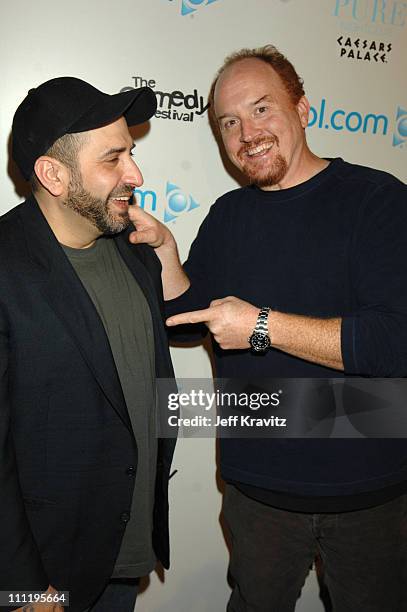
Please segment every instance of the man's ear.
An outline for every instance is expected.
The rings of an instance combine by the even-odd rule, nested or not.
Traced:
[[[42,156],[35,161],[34,170],[37,178],[43,187],[54,197],[58,197],[66,193],[69,183],[70,173],[67,167],[61,162],[52,157]]]
[[[300,120],[300,122],[303,128],[306,128],[308,124],[309,118],[310,108],[310,104],[308,100],[305,96],[302,96],[299,101],[296,105],[296,109]]]

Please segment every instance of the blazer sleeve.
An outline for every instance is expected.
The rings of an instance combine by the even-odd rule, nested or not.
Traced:
[[[11,408],[8,389],[9,373],[9,342],[6,319],[0,307],[0,492],[0,591],[45,591],[49,584],[47,576],[41,560],[39,551],[34,540],[25,511],[18,476],[10,422],[10,416]],[[8,608],[0,607],[3,611],[16,609],[16,604]]]

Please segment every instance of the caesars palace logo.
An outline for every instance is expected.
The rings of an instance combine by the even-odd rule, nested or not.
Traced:
[[[375,63],[387,63],[389,60],[389,56],[392,49],[392,44],[379,41],[363,39],[360,37],[353,37],[341,35],[337,40],[337,42],[340,48],[340,57],[355,60],[360,60]]]
[[[207,112],[209,105],[206,98],[195,89],[186,93],[180,90],[175,90],[167,92],[156,89],[156,81],[153,79],[147,79],[140,76],[132,76],[133,86],[124,87],[119,91],[124,92],[135,88],[147,86],[153,89],[157,99],[157,110],[155,116],[157,118],[187,122],[193,122],[196,117],[201,118]]]

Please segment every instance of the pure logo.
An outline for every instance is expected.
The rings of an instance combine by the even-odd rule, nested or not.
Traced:
[[[347,19],[360,24],[366,24],[385,25],[402,27],[406,25],[407,7],[407,2],[398,0],[332,0],[334,5],[333,15],[336,17]]]

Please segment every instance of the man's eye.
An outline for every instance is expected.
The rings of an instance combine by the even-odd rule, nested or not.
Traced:
[[[113,164],[118,162],[118,158],[116,157],[117,158],[108,159],[107,162]]]
[[[256,109],[256,113],[259,114],[264,114],[267,110],[267,106],[261,106]]]
[[[237,123],[236,120],[232,119],[230,120],[229,120],[224,123],[224,127],[225,129],[229,129],[233,127]]]

